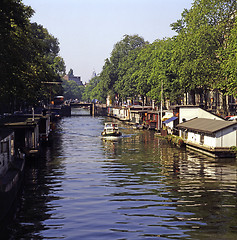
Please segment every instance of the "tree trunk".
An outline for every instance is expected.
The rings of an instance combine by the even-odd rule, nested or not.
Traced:
[[[190,92],[191,97],[191,101],[192,105],[196,105],[195,92],[196,91],[192,90]]]
[[[224,94],[222,94],[222,107],[224,115],[225,116],[229,115],[228,114],[228,110],[227,106],[226,95]]]

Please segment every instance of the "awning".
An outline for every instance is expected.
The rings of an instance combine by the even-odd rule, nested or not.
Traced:
[[[163,123],[167,124],[165,123],[169,123],[177,119],[179,117],[172,117],[163,122]]]

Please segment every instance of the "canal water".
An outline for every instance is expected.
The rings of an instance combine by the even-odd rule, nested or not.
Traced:
[[[1,239],[55,239],[110,240],[167,239],[237,239],[237,165],[235,160],[231,159],[216,160],[197,153],[174,147],[155,135],[153,131],[134,130],[129,126],[119,122],[123,136],[115,141],[103,140],[100,136],[105,121],[117,121],[113,119],[86,116],[86,110],[75,109],[72,117],[61,119],[54,134],[51,146],[46,148],[40,161],[28,163],[26,169],[24,186],[16,207],[16,214],[1,234]]]

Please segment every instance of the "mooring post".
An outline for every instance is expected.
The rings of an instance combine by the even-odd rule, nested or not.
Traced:
[[[96,108],[94,103],[92,103],[91,106],[90,110],[90,114],[91,116],[95,116],[96,114]]]

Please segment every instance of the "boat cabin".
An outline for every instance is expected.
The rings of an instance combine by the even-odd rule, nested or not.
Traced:
[[[14,131],[9,129],[0,128],[0,176],[4,175],[7,171],[9,167],[10,162],[12,162],[14,157]]]
[[[120,107],[108,108],[109,110],[109,115],[110,115],[122,121],[129,121],[129,113],[130,109],[128,107],[122,106],[124,107]]]
[[[40,137],[39,126],[40,118],[38,117],[30,117],[22,115],[23,116],[11,116],[5,119],[4,120],[3,126],[9,129],[13,129],[14,130],[15,138],[15,148],[17,149],[19,148],[28,156],[34,155],[38,153],[40,144]]]
[[[49,139],[49,135],[51,130],[50,127],[50,115],[48,114],[44,115],[46,116],[41,116],[40,119],[39,124],[39,128],[40,140],[44,142],[44,141],[48,141]]]
[[[121,132],[119,132],[118,125],[119,124],[113,123],[105,123],[103,132],[100,134],[103,136],[120,136],[121,134]]]
[[[118,130],[118,124],[114,123],[105,123],[104,131],[105,129],[106,133],[111,133],[115,131],[113,130]]]
[[[233,146],[237,146],[237,121],[232,122],[228,121],[208,119],[202,118],[197,118],[178,124],[177,127],[180,131],[179,132],[179,136],[185,140],[187,146],[193,147],[197,150],[202,150],[207,153],[211,156],[224,157],[233,157],[233,152],[229,149]]]

